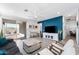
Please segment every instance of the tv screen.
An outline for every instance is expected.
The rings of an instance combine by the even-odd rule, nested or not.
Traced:
[[[56,33],[56,28],[57,30],[56,26],[49,26],[45,27],[45,32],[50,33]]]

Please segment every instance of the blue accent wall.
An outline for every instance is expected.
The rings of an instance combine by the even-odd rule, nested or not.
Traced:
[[[42,21],[38,22],[41,23],[42,23],[42,32],[45,32],[45,27],[48,26],[56,26],[57,27],[56,32],[61,31],[63,31],[63,19],[62,21],[63,17],[64,16],[59,16],[54,18],[53,18]],[[63,34],[63,33],[62,32],[62,34]],[[63,37],[63,36],[62,35],[62,37]]]

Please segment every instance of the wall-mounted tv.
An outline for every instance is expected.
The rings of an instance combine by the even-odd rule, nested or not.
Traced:
[[[46,26],[45,28],[45,32],[50,33],[57,33],[57,27],[55,26]]]

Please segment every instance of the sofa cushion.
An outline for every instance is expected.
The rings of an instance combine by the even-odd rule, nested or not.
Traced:
[[[0,55],[6,55],[7,53],[8,52],[4,50],[0,50]]]
[[[0,46],[0,55],[16,55],[17,54],[21,55],[21,54],[15,42],[13,40],[7,40],[5,39],[6,42],[4,44]],[[4,39],[2,41],[0,41],[1,43]],[[7,43],[6,43],[7,42]]]
[[[19,52],[20,52],[17,46],[14,47],[6,51],[9,52],[8,55],[13,55],[18,53]]]
[[[16,43],[13,41],[14,42],[9,42],[9,43],[1,47],[0,49],[5,49],[6,50],[16,47]]]
[[[0,38],[0,47],[6,45],[8,42],[9,41],[5,39],[7,38]]]

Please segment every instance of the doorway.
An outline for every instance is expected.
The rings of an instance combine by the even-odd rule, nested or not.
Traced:
[[[69,17],[65,17],[65,24],[66,36],[71,39],[72,38],[76,39],[76,26],[77,28],[76,21],[76,16],[67,16]]]

